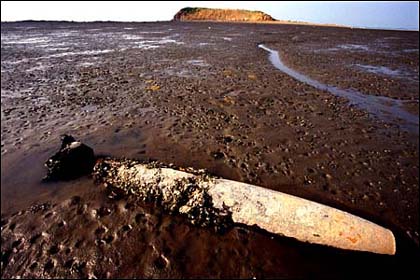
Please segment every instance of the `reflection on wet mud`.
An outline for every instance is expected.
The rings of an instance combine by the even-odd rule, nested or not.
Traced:
[[[262,44],[259,44],[258,47],[268,52],[270,61],[277,69],[300,81],[316,88],[320,90],[327,91],[337,96],[349,99],[350,105],[354,105],[366,111],[384,121],[397,125],[402,129],[418,134],[419,120],[417,116],[406,111],[403,107],[405,101],[382,96],[376,96],[364,94],[353,89],[341,89],[335,86],[324,84],[292,69],[286,66],[281,60],[277,51],[268,48]],[[399,120],[403,120],[402,124]]]

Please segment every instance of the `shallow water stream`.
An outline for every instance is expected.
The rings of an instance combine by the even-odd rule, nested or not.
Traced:
[[[359,108],[366,111],[371,114],[388,123],[394,124],[398,125],[401,129],[418,134],[419,132],[419,120],[417,116],[404,110],[403,105],[405,101],[387,97],[364,94],[354,89],[341,89],[335,86],[324,84],[290,68],[283,63],[278,52],[267,47],[260,43],[258,47],[268,52],[269,52],[269,60],[276,68],[299,81],[307,84],[320,90],[327,91],[336,96],[343,97],[350,101],[350,105],[354,105]]]

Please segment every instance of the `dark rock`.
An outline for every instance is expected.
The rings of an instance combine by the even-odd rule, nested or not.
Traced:
[[[83,175],[91,173],[92,170],[95,163],[95,159],[93,149],[84,144],[79,141],[76,141],[75,138],[69,135],[62,135],[62,144],[60,150],[53,156],[47,160],[45,164],[48,170],[45,180],[65,180],[74,179]]]

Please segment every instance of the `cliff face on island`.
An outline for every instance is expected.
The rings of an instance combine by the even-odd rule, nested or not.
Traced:
[[[188,7],[182,9],[174,16],[173,20],[176,21],[223,21],[246,22],[274,21],[276,20],[269,15],[260,11],[237,10],[235,9],[221,9],[199,8],[194,8]]]

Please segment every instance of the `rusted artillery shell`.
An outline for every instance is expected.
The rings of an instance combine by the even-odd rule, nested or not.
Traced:
[[[234,222],[250,225],[256,225],[270,232],[294,238],[307,242],[332,246],[337,248],[393,255],[396,250],[395,238],[390,230],[351,214],[331,207],[294,196],[256,186],[223,179],[217,179],[215,184],[208,190],[216,207],[220,207],[223,203],[229,207]]]
[[[324,205],[294,196],[252,185],[224,179],[211,178],[206,180],[196,180],[197,184],[212,198],[212,208],[230,212],[233,222],[251,226],[255,225],[272,233],[294,238],[306,242],[331,246],[343,249],[372,252],[382,254],[395,254],[396,248],[395,238],[391,231],[369,221],[343,211]],[[181,180],[187,181],[200,176],[168,168],[155,168],[142,164],[137,164],[133,166],[117,165],[112,172],[107,172],[112,176],[104,179],[109,181],[128,188],[146,188],[151,185],[156,186],[166,191],[164,193],[170,195]],[[107,165],[109,170],[113,165]]]

